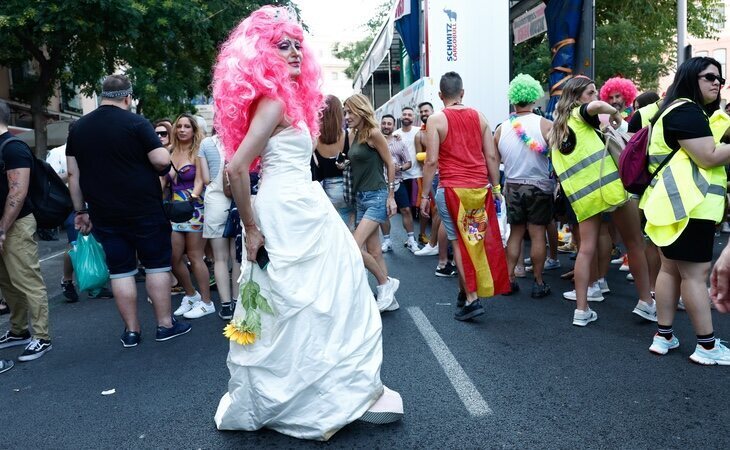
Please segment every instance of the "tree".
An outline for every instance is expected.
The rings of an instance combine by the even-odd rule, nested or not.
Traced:
[[[338,42],[333,47],[333,55],[337,58],[347,61],[349,64],[345,70],[345,74],[348,78],[353,79],[362,64],[373,41],[390,13],[393,1],[389,0],[384,0],[376,9],[373,15],[363,26],[367,33],[366,37],[358,41],[346,43]]]
[[[595,79],[599,86],[608,79],[619,74],[634,81],[643,89],[657,88],[659,78],[670,73],[676,65],[676,0],[635,1],[631,2],[610,2],[606,0],[596,0],[596,26]],[[514,73],[528,73],[545,84],[550,70],[550,53],[546,35],[541,35],[517,46],[514,52]],[[695,0],[688,2],[688,30],[691,35],[700,38],[713,38],[724,25],[723,0]]]
[[[40,157],[46,154],[46,105],[58,87],[79,86],[86,95],[97,90],[99,81],[104,75],[124,68],[134,80],[142,112],[180,111],[192,95],[205,92],[210,82],[211,65],[219,43],[224,39],[230,28],[254,9],[266,3],[288,4],[288,1],[244,0],[191,0],[181,3],[170,0],[87,0],[79,2],[60,0],[3,0],[0,4],[0,36],[4,37],[0,50],[0,64],[9,67],[30,66],[29,76],[20,81],[14,80],[13,95],[16,99],[30,104],[36,140],[36,152]]]

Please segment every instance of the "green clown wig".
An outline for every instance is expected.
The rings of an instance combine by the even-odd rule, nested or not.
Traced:
[[[520,73],[509,83],[508,96],[511,105],[524,105],[533,103],[543,96],[544,92],[539,82],[529,75]]]

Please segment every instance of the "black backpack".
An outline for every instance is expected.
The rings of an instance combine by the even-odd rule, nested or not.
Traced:
[[[73,205],[69,190],[66,185],[51,166],[46,162],[37,158],[26,144],[18,138],[12,137],[0,144],[0,161],[3,177],[5,173],[5,165],[3,157],[4,147],[11,142],[21,142],[29,151],[33,160],[33,166],[31,167],[28,198],[31,204],[38,228],[56,228],[63,224],[66,219],[73,210]]]

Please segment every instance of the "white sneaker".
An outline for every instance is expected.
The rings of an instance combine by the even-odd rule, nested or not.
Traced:
[[[183,297],[179,308],[173,312],[174,316],[180,316],[186,313],[192,309],[195,303],[202,300],[200,293],[196,291],[193,296],[187,296],[187,295]]]
[[[592,302],[600,302],[605,300],[601,292],[601,288],[599,287],[597,283],[593,283],[593,284],[589,286],[587,293],[587,301]],[[575,289],[574,290],[563,293],[563,297],[568,300],[576,301],[577,297]]]
[[[626,276],[626,280],[629,281],[634,281],[634,278],[632,274],[630,273],[629,272]]]
[[[610,293],[610,289],[607,282],[604,278],[600,278],[597,282],[598,285],[602,294]]]
[[[625,272],[629,272],[630,271],[630,267],[629,267],[628,263],[624,263],[619,267],[619,271]]]
[[[686,308],[683,300],[681,296],[680,295],[677,306],[677,310],[684,311],[686,311]]]
[[[419,247],[418,245],[415,241],[415,240],[411,238],[412,239],[407,240],[405,244],[405,247],[414,254],[421,249]]]
[[[392,241],[389,239],[385,240],[384,240],[381,246],[381,251],[384,253],[391,251],[392,251]]]
[[[693,354],[688,358],[696,363],[706,365],[730,365],[730,349],[723,345],[721,339],[716,339],[714,347],[712,349],[708,350],[698,344]]]
[[[585,327],[591,322],[596,321],[598,317],[597,313],[589,308],[588,310],[584,311],[577,309],[574,312],[573,325],[578,326]]]
[[[648,350],[655,354],[662,355],[666,355],[669,350],[675,349],[679,347],[679,341],[676,336],[672,336],[672,339],[668,340],[658,334],[655,334],[651,345]]]
[[[414,255],[419,256],[430,256],[437,255],[439,250],[438,244],[434,245],[436,246],[431,246],[429,242],[424,247],[419,250],[414,252]]]
[[[210,303],[206,303],[201,300],[195,303],[191,309],[191,310],[183,314],[183,317],[190,319],[195,319],[203,317],[207,315],[212,314],[216,312],[215,306],[212,301]]]
[[[656,309],[656,302],[654,301],[651,305],[646,302],[640,299],[632,312],[648,321],[657,322]]]
[[[395,293],[399,286],[399,280],[389,277],[387,282],[384,284],[376,287],[378,296],[376,303],[380,312],[389,311],[393,311],[399,308],[399,306],[395,298]]]

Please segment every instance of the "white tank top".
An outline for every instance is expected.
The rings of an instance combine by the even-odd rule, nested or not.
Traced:
[[[498,145],[504,169],[505,177],[507,182],[542,181],[547,181],[550,177],[549,161],[546,155],[542,155],[530,149],[518,136],[508,119],[501,124],[500,138]],[[534,139],[542,145],[547,146],[540,129],[541,117],[533,113],[517,117],[528,136]]]

